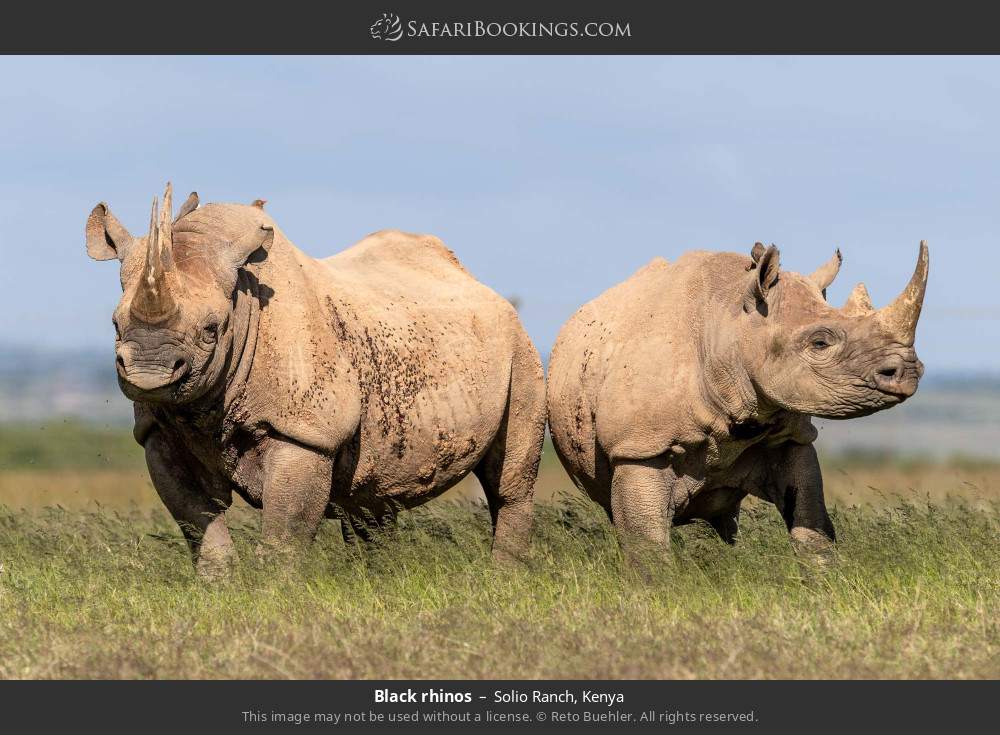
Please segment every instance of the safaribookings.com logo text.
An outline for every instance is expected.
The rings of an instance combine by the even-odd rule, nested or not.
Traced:
[[[630,22],[618,21],[549,21],[503,22],[478,20],[445,22],[410,20],[404,24],[396,14],[385,13],[369,28],[372,39],[392,42],[404,37],[411,38],[616,38],[631,37]]]

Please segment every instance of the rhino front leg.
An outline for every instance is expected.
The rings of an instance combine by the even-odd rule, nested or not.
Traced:
[[[179,526],[188,544],[198,576],[210,579],[226,575],[238,558],[225,519],[225,513],[232,501],[231,490],[218,488],[208,491],[205,484],[199,479],[197,462],[186,450],[173,444],[161,431],[154,430],[144,440],[145,457],[152,482],[165,506]]]
[[[809,553],[824,553],[830,551],[835,540],[835,531],[825,505],[821,470],[815,449],[812,445],[789,444],[778,452],[772,465],[773,478],[769,494],[783,517],[796,550]]]
[[[315,537],[330,500],[332,482],[333,462],[329,457],[312,449],[281,438],[273,438],[265,454],[264,463],[262,542],[264,549],[282,551],[302,550]]]
[[[651,562],[669,560],[668,550],[675,505],[674,495],[679,484],[679,479],[667,460],[661,457],[644,460],[615,462],[612,469],[611,496],[611,516],[627,559],[642,574],[650,571],[647,565]]]

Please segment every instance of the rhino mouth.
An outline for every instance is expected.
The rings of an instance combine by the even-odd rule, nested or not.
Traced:
[[[915,380],[913,387],[892,386],[894,385],[884,386],[877,383],[872,387],[882,396],[883,401],[889,403],[898,403],[903,401],[912,396],[916,390]]]
[[[190,374],[190,364],[182,358],[175,359],[169,366],[134,364],[127,366],[120,357],[117,362],[117,368],[120,386],[125,394],[131,398],[142,398],[147,400],[166,399],[171,398]]]
[[[828,406],[827,410],[812,414],[822,418],[839,420],[865,417],[895,406],[906,400],[916,392],[918,380],[916,376],[904,376],[891,379],[886,375],[880,378],[876,375],[867,380],[860,380],[854,383],[854,389],[850,396],[846,396],[834,406]]]

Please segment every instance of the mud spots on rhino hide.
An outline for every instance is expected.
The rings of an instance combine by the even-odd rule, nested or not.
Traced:
[[[441,468],[447,468],[452,464],[456,456],[456,444],[454,435],[448,431],[439,429],[436,437],[434,443],[435,454],[437,466]]]
[[[433,480],[437,472],[437,466],[432,462],[427,462],[419,468],[417,475],[417,480],[423,484],[430,484]]]
[[[580,377],[581,381],[586,378],[591,359],[594,353],[591,349],[585,347],[582,357],[580,372]]]
[[[456,460],[463,460],[470,456],[474,455],[478,447],[475,437],[470,436],[466,438],[457,437],[450,431],[439,428],[433,442],[434,454],[434,461],[422,465],[418,473],[418,479],[425,484],[430,483],[440,471],[449,469]]]
[[[475,437],[469,436],[463,439],[446,430],[439,429],[437,437],[434,443],[437,466],[442,469],[446,469],[452,465],[456,459],[464,460],[476,452],[478,445]]]
[[[326,304],[329,317],[329,323],[334,333],[341,342],[346,342],[349,338],[347,326],[342,317],[337,305],[331,297],[325,297]]]
[[[575,406],[573,414],[574,429],[569,438],[571,450],[579,456],[583,456],[585,451],[582,439],[584,436],[584,430],[587,425],[587,414],[582,397],[578,397]]]
[[[356,374],[361,395],[362,411],[384,438],[389,439],[393,453],[402,458],[406,452],[413,427],[411,415],[419,393],[435,379],[423,369],[435,349],[433,337],[415,330],[412,325],[402,327],[386,318],[380,318],[377,312],[362,318],[348,305],[328,297],[327,302],[330,326],[348,355]]]

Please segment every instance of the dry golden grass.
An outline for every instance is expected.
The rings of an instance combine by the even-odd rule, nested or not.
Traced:
[[[924,502],[943,502],[950,498],[959,498],[974,505],[1000,500],[1000,463],[959,461],[915,463],[856,463],[833,458],[823,462],[826,498],[832,506],[870,505],[895,505],[903,501]],[[107,469],[0,469],[0,504],[17,509],[37,509],[58,505],[68,509],[93,509],[95,505],[118,510],[136,509],[145,512],[161,509],[161,505],[144,468],[139,465]],[[548,503],[560,495],[578,493],[549,447],[540,468],[536,489],[537,502]],[[471,475],[442,497],[443,501],[466,500],[482,502],[483,496],[477,480]]]
[[[135,508],[146,511],[159,509],[161,505],[145,469],[133,469],[83,470],[57,469],[0,471],[0,504],[16,509],[39,509],[52,506],[60,506],[67,509],[93,509],[98,506],[120,510]]]

